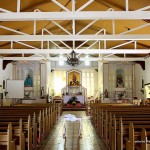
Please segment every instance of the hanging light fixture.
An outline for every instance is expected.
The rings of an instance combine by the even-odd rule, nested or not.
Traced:
[[[76,57],[76,54],[74,50],[73,49],[70,55],[70,56],[67,57],[67,63],[72,66],[75,66],[80,64],[80,62],[79,58]]]

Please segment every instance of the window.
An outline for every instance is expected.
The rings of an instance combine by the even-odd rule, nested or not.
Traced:
[[[55,97],[56,95],[59,96],[61,95],[61,89],[66,86],[66,71],[53,71],[52,76],[52,89],[50,90],[53,90]]]
[[[91,71],[83,71],[82,74],[82,84],[87,90],[87,96],[90,97],[90,96],[94,96],[94,92],[95,88],[94,85],[95,87],[94,82],[94,70],[89,70]]]

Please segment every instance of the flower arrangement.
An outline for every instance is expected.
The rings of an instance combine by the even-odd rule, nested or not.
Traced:
[[[67,107],[68,106],[81,106],[80,102],[81,101],[78,101],[76,97],[72,97],[72,99],[71,97],[67,103]],[[80,104],[80,105],[79,105],[79,104]]]
[[[122,92],[118,94],[118,99],[121,100],[124,95],[124,92]]]
[[[76,104],[75,100],[74,102],[73,100],[72,105],[75,106]]]

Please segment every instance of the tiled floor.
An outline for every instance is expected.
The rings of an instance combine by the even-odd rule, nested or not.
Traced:
[[[47,139],[43,144],[43,145],[40,150],[107,150],[107,148],[104,144],[101,139],[98,138],[96,133],[89,119],[86,115],[84,111],[64,111],[62,116],[51,132]],[[82,117],[82,137],[78,137],[79,122],[73,122],[67,121],[66,123],[67,129],[66,138],[63,138],[63,116],[66,114],[72,114],[76,116],[77,117]]]

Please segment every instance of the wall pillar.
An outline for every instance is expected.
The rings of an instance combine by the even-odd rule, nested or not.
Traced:
[[[3,62],[3,61],[0,57],[0,99],[4,98],[3,97],[3,72],[4,72],[2,68]]]
[[[145,67],[144,78],[144,82],[145,84],[150,83],[150,77],[149,79],[150,73],[150,57],[149,57],[145,59]]]
[[[46,66],[47,67],[46,72],[46,94],[50,95],[51,87],[50,83],[51,79],[51,61],[47,63]]]
[[[41,68],[40,75],[41,81],[40,92],[43,86],[44,89],[43,94],[45,97],[46,93],[46,80],[47,82],[46,77],[47,77],[46,74],[46,63],[41,63]],[[41,95],[40,96],[41,98]]]
[[[46,62],[48,63],[41,64],[41,88],[44,87],[44,95],[46,96],[48,93],[50,96],[50,81],[51,67],[51,62]]]
[[[0,59],[0,85],[4,84],[3,83],[3,79],[4,71],[2,67],[3,65],[3,61],[4,60]]]
[[[100,92],[102,95],[103,91],[103,83],[104,85],[103,80],[103,67],[104,67],[102,62],[98,62],[98,97],[100,97]],[[103,95],[101,96],[103,97]],[[103,99],[104,98],[102,98],[102,99]]]

